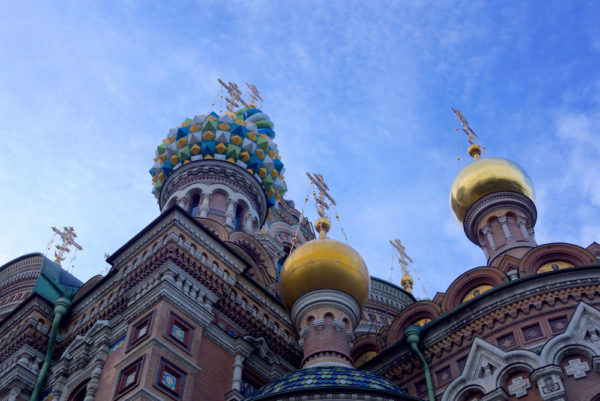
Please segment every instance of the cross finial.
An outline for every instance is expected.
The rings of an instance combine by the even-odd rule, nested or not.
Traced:
[[[478,143],[479,139],[477,135],[470,126],[468,122],[461,111],[452,107],[451,108],[455,115],[456,119],[460,122],[470,144],[468,151],[469,155],[478,160],[481,154],[481,147]]]
[[[73,227],[69,227],[65,226],[62,231],[53,226],[52,229],[62,240],[62,244],[56,244],[55,258],[54,262],[60,265],[62,261],[66,259],[65,253],[70,252],[70,248],[73,247],[77,250],[83,250],[82,246],[75,242],[76,234]]]
[[[328,192],[329,188],[325,182],[322,175],[318,173],[312,173],[306,172],[307,177],[310,179],[312,185],[315,185],[317,191],[313,191],[313,195],[317,212],[320,217],[315,223],[315,227],[319,233],[319,238],[322,239],[326,238],[326,233],[329,231],[331,224],[326,215],[326,210],[336,205],[335,201]],[[336,217],[339,222],[339,217],[336,212]]]
[[[330,208],[330,206],[334,206],[336,205],[335,201],[328,192],[329,188],[325,182],[322,175],[318,173],[313,173],[313,174],[306,172],[307,177],[308,177],[313,185],[315,185],[319,193],[318,195],[314,190],[313,192],[313,196],[315,200],[317,212],[321,218],[325,218],[325,210]]]
[[[229,112],[234,112],[236,108],[240,108],[240,104],[247,108],[248,104],[241,98],[242,93],[237,84],[230,81],[226,83],[220,79],[218,79],[219,84],[228,92],[229,97],[224,98],[226,102],[226,107]]]
[[[250,91],[249,97],[250,97],[252,103],[256,103],[258,101],[263,102],[263,100],[261,96],[259,91],[256,86],[252,84],[246,83],[246,85]]]
[[[398,254],[398,262],[401,268],[403,275],[401,282],[402,287],[407,291],[412,292],[413,280],[409,273],[407,266],[414,261],[407,255],[404,247],[399,239],[394,240],[390,240],[389,242]]]

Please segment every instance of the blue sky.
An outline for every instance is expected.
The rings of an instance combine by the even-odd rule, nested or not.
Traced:
[[[462,110],[491,156],[506,157],[523,166],[535,183],[538,213],[537,243],[561,241],[585,246],[600,239],[600,23],[600,2],[561,1],[464,1],[182,2],[119,1],[111,2],[1,2],[0,7],[0,135],[4,146],[0,160],[1,217],[0,222],[0,265],[27,252],[43,251],[52,237],[51,226],[74,225],[84,250],[77,255],[75,274],[85,280],[105,269],[104,253],[112,253],[159,214],[148,173],[156,144],[187,117],[209,112],[218,90],[217,79],[256,83],[264,99],[263,109],[275,123],[279,148],[287,169],[288,197],[301,205],[308,187],[304,171],[321,171],[329,185],[351,245],[364,257],[372,275],[389,279],[392,254],[388,239],[401,238],[429,297],[446,289],[453,279],[468,269],[485,264],[484,253],[467,239],[452,216],[448,204],[448,191],[457,172],[456,124],[450,106]],[[466,140],[460,136],[462,164],[467,163]],[[414,291],[418,297],[426,296],[417,281]],[[400,276],[396,268],[393,279],[397,284]]]

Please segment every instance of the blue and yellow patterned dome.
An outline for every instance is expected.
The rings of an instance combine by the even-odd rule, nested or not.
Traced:
[[[213,111],[207,115],[199,115],[191,119],[186,119],[180,127],[171,129],[167,137],[157,148],[154,160],[155,164],[150,170],[154,187],[153,192],[158,198],[163,185],[170,175],[181,166],[199,160],[221,160],[235,164],[245,169],[259,181],[266,193],[269,207],[273,206],[287,190],[283,175],[284,169],[276,144],[273,140],[275,133],[273,124],[269,117],[251,103],[248,108],[239,109],[235,114],[229,111],[219,115]]]
[[[282,378],[272,382],[263,387],[247,399],[247,401],[263,400],[280,394],[313,390],[347,390],[368,392],[372,392],[378,394],[385,393],[395,395],[406,395],[406,392],[391,382],[379,376],[369,372],[347,367],[335,366],[318,366],[310,368],[301,369],[288,374]]]

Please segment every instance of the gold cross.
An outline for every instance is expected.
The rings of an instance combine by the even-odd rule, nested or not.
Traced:
[[[409,275],[407,267],[409,263],[411,263],[414,261],[405,253],[405,247],[401,243],[400,239],[395,239],[394,241],[390,240],[389,242],[392,246],[398,253],[398,262],[401,268],[404,275]]]
[[[240,104],[247,108],[248,106],[246,102],[241,97],[242,93],[237,84],[230,81],[230,82],[226,83],[220,79],[218,79],[219,84],[228,92],[229,97],[225,98],[226,103],[226,107],[228,111],[233,112],[236,110],[235,109],[240,107]]]
[[[335,200],[332,198],[328,192],[329,188],[325,182],[322,175],[318,173],[312,173],[306,172],[307,177],[310,179],[311,183],[315,185],[319,192],[318,196],[314,190],[313,192],[313,196],[315,200],[317,212],[321,218],[325,218],[325,210],[330,208],[330,206],[336,206]]]
[[[476,134],[471,128],[468,121],[466,119],[460,110],[456,109],[452,106],[451,108],[455,115],[457,119],[461,121],[462,128],[466,135],[468,140],[471,145],[476,144],[478,140],[478,136]]]
[[[252,84],[246,83],[246,85],[249,89],[251,93],[249,95],[250,98],[253,103],[256,103],[258,99],[261,102],[263,102],[263,100],[260,95],[259,91],[256,86]]]
[[[70,248],[71,246],[79,250],[83,249],[81,245],[80,245],[74,240],[77,236],[75,232],[73,227],[63,227],[64,231],[62,232],[53,226],[52,229],[56,234],[60,236],[62,240],[62,244],[56,244],[55,258],[54,262],[60,265],[62,261],[66,259],[65,253],[70,252]]]

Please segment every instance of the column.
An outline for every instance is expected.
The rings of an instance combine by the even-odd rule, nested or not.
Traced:
[[[492,235],[492,228],[488,225],[487,225],[483,227],[482,231],[485,236],[486,234],[486,238],[491,250],[495,250],[496,249],[496,245]]]
[[[232,389],[234,390],[241,391],[242,380],[243,364],[245,357],[241,354],[236,354],[234,359],[233,370]]]
[[[102,372],[103,360],[96,363],[95,369],[92,372],[90,380],[86,387],[86,395],[83,401],[94,401],[96,393],[100,385],[100,377]]]
[[[526,220],[522,217],[518,217],[517,219],[517,223],[519,227],[524,238],[525,239],[529,239],[529,233],[526,227]]]
[[[185,210],[187,210],[187,206],[189,198],[187,195],[177,200],[177,202],[178,206],[179,206]]]
[[[537,385],[542,400],[547,401],[567,401],[566,392],[562,382],[563,373],[561,367],[554,365],[548,365],[548,366],[537,369],[531,374],[531,378]]]
[[[504,233],[507,240],[511,240],[512,238],[509,227],[507,221],[507,216],[502,216],[498,218],[498,220],[502,227]]]
[[[252,223],[253,221],[253,217],[248,210],[246,213],[246,215],[244,218],[244,222],[243,227],[245,232],[252,233],[253,231],[253,227]]]
[[[207,193],[202,193],[201,200],[201,204],[198,217],[205,218],[206,218],[210,207],[209,205],[211,196],[211,194]]]
[[[234,226],[234,211],[236,203],[233,199],[229,198],[227,202],[227,206],[225,214],[226,219],[225,224],[225,228],[230,232],[233,230]]]

